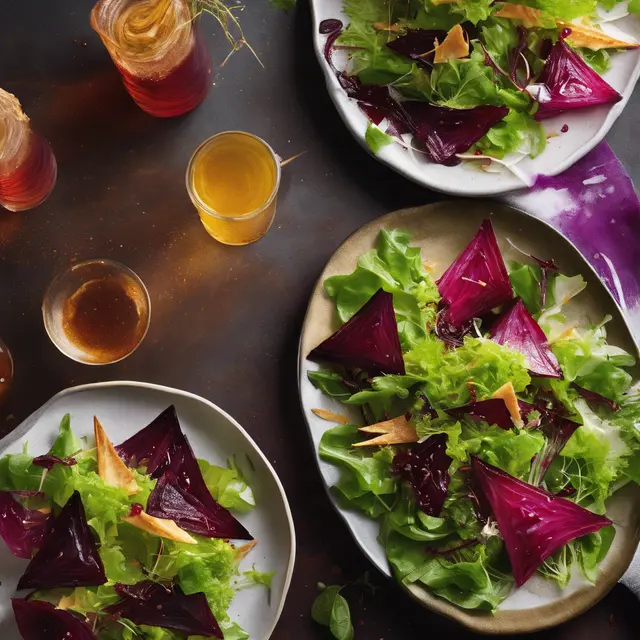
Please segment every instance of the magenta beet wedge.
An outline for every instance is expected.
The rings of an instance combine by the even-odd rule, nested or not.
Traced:
[[[516,585],[520,587],[532,576],[540,564],[555,552],[574,539],[597,531],[612,524],[608,518],[593,513],[566,499],[554,496],[541,489],[528,484],[473,456],[472,467],[475,478],[495,517],[509,557]]]
[[[562,379],[563,375],[559,364],[549,345],[546,335],[538,324],[528,311],[521,299],[517,299],[498,319],[491,328],[490,337],[496,343],[507,346],[523,354],[526,360],[528,369],[532,375],[537,376]]]
[[[403,375],[405,371],[394,308],[393,309],[393,295],[380,288],[360,310],[337,331],[309,353],[308,360],[335,363],[350,368],[362,369],[372,375],[382,373]]]

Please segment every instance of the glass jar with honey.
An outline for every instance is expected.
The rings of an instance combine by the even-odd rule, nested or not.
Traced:
[[[214,135],[199,146],[193,155],[187,168],[186,183],[189,195],[200,216],[202,223],[209,234],[221,243],[231,245],[245,245],[257,241],[267,233],[273,221],[276,209],[277,195],[280,182],[280,162],[274,151],[265,141],[251,134],[238,131],[229,131]]]

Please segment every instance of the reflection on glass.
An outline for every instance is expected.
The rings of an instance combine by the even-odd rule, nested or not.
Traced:
[[[46,293],[43,302],[43,318],[48,335],[57,347],[68,357],[86,364],[110,364],[123,359],[135,351],[146,335],[150,319],[150,302],[148,293],[143,283],[137,275],[122,264],[106,259],[96,259],[76,263],[53,280]]]
[[[182,115],[196,108],[205,98],[210,85],[211,61],[207,48],[196,28],[186,0],[100,0],[95,6],[91,15],[91,25],[97,31],[121,74],[125,87],[136,103],[145,111],[154,116],[167,117]]]
[[[275,214],[280,177],[280,162],[271,147],[258,137],[239,131],[219,133],[206,141],[194,152],[188,167],[186,181],[188,192],[208,233],[221,243],[232,245],[245,245],[256,241],[266,234],[272,223]]]
[[[20,103],[14,95],[0,89],[0,206],[12,211],[22,211],[36,207],[48,197],[55,185],[57,174],[57,167],[54,155],[47,141],[31,130],[29,119],[22,110]]]

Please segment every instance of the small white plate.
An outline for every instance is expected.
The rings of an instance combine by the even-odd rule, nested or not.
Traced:
[[[465,163],[452,168],[427,162],[421,154],[409,152],[397,144],[388,145],[376,154],[377,159],[408,178],[430,189],[461,196],[482,196],[499,194],[532,185],[537,175],[553,176],[563,172],[584,156],[603,139],[628,102],[640,74],[640,48],[611,55],[612,66],[602,77],[624,97],[616,104],[576,110],[545,121],[546,134],[559,134],[549,139],[547,149],[535,159],[526,158],[516,165],[517,170],[527,177],[526,181],[503,167],[498,173],[487,172]],[[364,138],[368,120],[355,101],[347,97],[324,57],[325,35],[319,34],[319,24],[326,19],[339,19],[346,25],[350,20],[343,14],[343,0],[310,0],[314,18],[313,35],[315,51],[324,73],[328,91],[343,120],[352,134],[365,149],[370,152]],[[640,41],[640,18],[631,15],[617,20],[614,27],[608,23],[603,25],[603,30],[616,30],[615,35],[626,41]],[[565,123],[568,127],[567,133],[559,133]],[[623,39],[620,35],[620,31],[626,35]]]
[[[28,442],[29,452],[36,454],[47,452],[56,437],[61,418],[70,412],[72,429],[79,436],[93,436],[93,415],[98,416],[113,443],[120,443],[151,422],[161,411],[174,403],[182,427],[198,457],[221,466],[226,466],[226,459],[235,454],[248,456],[255,467],[255,479],[253,485],[257,506],[251,513],[239,515],[239,519],[259,542],[255,549],[244,561],[248,570],[255,561],[257,569],[264,571],[275,570],[270,597],[266,589],[257,587],[239,590],[229,610],[230,617],[249,633],[251,640],[269,640],[282,610],[293,571],[296,544],[293,521],[286,496],[274,469],[249,435],[233,418],[208,400],[188,392],[151,384],[125,381],[114,381],[70,388],[56,395],[21,424],[16,430],[0,441],[0,454],[21,452],[24,444]],[[27,561],[12,556],[4,543],[0,542],[0,636],[5,640],[20,640],[9,599],[15,595],[15,585],[26,567]]]

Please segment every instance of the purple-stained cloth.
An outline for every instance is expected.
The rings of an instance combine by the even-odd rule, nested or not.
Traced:
[[[591,263],[618,303],[626,317],[637,345],[640,345],[640,202],[628,174],[606,142],[602,142],[568,170],[555,177],[539,176],[531,189],[507,195],[505,199],[511,204],[526,211],[547,222],[569,239]]]

